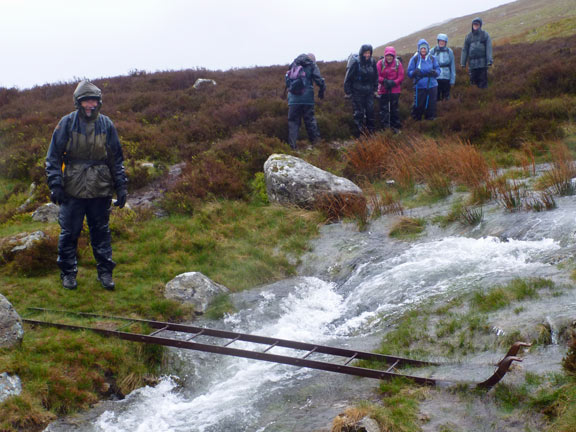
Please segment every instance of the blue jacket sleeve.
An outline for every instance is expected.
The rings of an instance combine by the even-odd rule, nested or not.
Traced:
[[[413,74],[416,67],[415,57],[412,57],[410,60],[407,71],[407,75],[411,78],[413,78]]]
[[[440,69],[439,63],[436,57],[432,57],[434,58],[432,67],[433,65],[434,70],[436,73],[436,77],[440,76],[441,72],[441,67]]]
[[[491,66],[493,63],[493,55],[492,44],[490,36],[486,33],[486,61],[488,66]]]
[[[62,168],[64,155],[69,138],[69,125],[70,117],[69,115],[62,118],[53,132],[52,139],[47,154],[45,164],[45,170],[47,178],[47,182],[50,189],[56,186],[60,186],[63,187],[63,175]]]
[[[450,79],[450,84],[453,85],[455,84],[456,74],[455,57],[452,49],[449,49],[450,59],[450,68],[451,72]]]

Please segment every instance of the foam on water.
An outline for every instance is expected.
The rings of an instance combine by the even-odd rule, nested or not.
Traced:
[[[251,413],[250,407],[269,392],[275,389],[275,383],[281,383],[284,387],[296,376],[309,373],[303,369],[244,359],[232,359],[228,364],[225,376],[221,381],[213,383],[208,392],[188,399],[185,393],[177,390],[175,384],[170,378],[166,378],[155,388],[148,387],[135,391],[125,403],[126,409],[113,412],[108,411],[101,415],[97,422],[97,430],[110,432],[131,431],[144,432],[161,431],[207,431],[211,426],[227,419],[234,419],[237,426],[239,421],[250,422],[255,413]],[[284,299],[280,305],[280,318],[275,322],[265,325],[255,333],[267,336],[304,341],[320,341],[330,336],[327,325],[342,313],[342,297],[334,291],[334,285],[322,281],[316,278],[304,278],[304,282],[296,287],[295,291]],[[284,350],[275,348],[273,353],[282,354]],[[246,344],[236,343],[235,347],[242,348]],[[267,294],[265,300],[271,300]],[[266,390],[261,389],[266,385]]]
[[[470,288],[490,275],[510,278],[538,275],[542,268],[550,265],[538,261],[541,255],[559,248],[558,244],[551,240],[529,241],[449,237],[438,241],[416,244],[399,255],[366,263],[360,266],[343,285],[337,286],[313,277],[306,278],[289,294],[280,301],[269,293],[263,293],[258,308],[276,312],[271,321],[248,325],[251,316],[233,315],[226,320],[227,327],[244,333],[248,329],[255,334],[321,344],[338,336],[348,336],[352,330],[367,329],[366,323],[385,310],[400,309],[411,303],[448,290]],[[156,388],[147,387],[135,391],[124,401],[118,403],[116,408],[101,415],[91,430],[111,432],[129,431],[144,432],[163,431],[167,432],[241,430],[258,429],[257,422],[259,415],[255,406],[283,388],[296,385],[299,380],[315,372],[294,367],[243,359],[228,358],[219,364],[222,369],[207,391],[196,395],[193,389],[180,389],[171,378],[164,378]],[[273,353],[282,354],[284,350],[275,348]],[[249,346],[235,342],[234,347]]]

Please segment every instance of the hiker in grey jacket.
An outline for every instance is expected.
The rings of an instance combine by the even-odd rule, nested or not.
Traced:
[[[437,46],[431,49],[430,54],[437,58],[441,72],[437,78],[438,84],[438,90],[437,99],[438,101],[450,99],[450,92],[451,86],[455,84],[456,74],[456,69],[454,55],[452,49],[447,47],[448,37],[446,34],[438,34],[437,39]]]
[[[493,64],[492,51],[492,44],[491,39],[488,33],[482,29],[482,19],[478,17],[472,21],[472,31],[466,37],[462,51],[461,60],[461,67],[465,68],[467,63],[469,64],[470,83],[476,85],[480,88],[487,88],[488,82],[487,69]]]
[[[318,95],[319,99],[323,99],[326,87],[325,82],[315,61],[316,61],[314,54],[300,54],[293,62],[285,77],[289,108],[288,117],[288,143],[292,149],[297,149],[297,142],[300,125],[303,119],[308,136],[309,141],[313,146],[319,140],[320,136],[314,111],[315,106],[314,93],[314,82],[319,88]],[[298,90],[290,90],[293,79],[290,75],[297,73],[296,68],[299,66],[302,81]]]
[[[74,92],[74,102],[77,110],[63,117],[58,124],[53,134],[46,158],[46,172],[48,185],[51,191],[51,200],[60,207],[58,220],[61,228],[58,245],[58,265],[61,271],[62,287],[73,290],[77,288],[77,245],[85,217],[89,228],[91,245],[97,264],[98,279],[105,289],[112,290],[116,287],[111,275],[116,264],[112,259],[111,235],[109,227],[109,216],[112,197],[116,192],[117,200],[115,205],[122,209],[126,203],[127,195],[127,182],[123,161],[123,155],[115,126],[108,117],[99,113],[102,103],[101,90],[89,81],[81,81]]]

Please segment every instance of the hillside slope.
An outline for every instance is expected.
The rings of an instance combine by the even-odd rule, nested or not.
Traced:
[[[385,46],[391,45],[395,47],[397,52],[404,54],[414,52],[419,38],[425,38],[433,45],[438,33],[447,33],[450,39],[449,45],[453,47],[462,47],[466,34],[470,31],[472,19],[480,15],[484,22],[484,29],[489,32],[495,44],[526,42],[531,42],[548,39],[554,37],[568,36],[576,33],[576,0],[517,0],[517,1],[484,11],[453,19],[446,22],[440,23],[377,47],[374,51],[377,56],[383,55]]]

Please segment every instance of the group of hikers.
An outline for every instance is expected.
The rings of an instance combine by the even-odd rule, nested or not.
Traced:
[[[351,55],[348,60],[344,82],[345,98],[350,99],[352,103],[356,136],[374,133],[376,129],[375,112],[375,98],[379,101],[379,121],[381,129],[390,129],[395,133],[399,133],[402,125],[399,113],[399,100],[405,73],[401,60],[392,46],[385,47],[384,56],[377,61],[373,57],[373,49],[371,45],[362,45],[357,55]],[[411,115],[416,121],[436,119],[436,101],[449,100],[450,91],[456,80],[456,68],[453,50],[448,47],[448,35],[441,33],[437,35],[437,45],[431,49],[427,41],[423,38],[418,41],[416,53],[411,57],[405,74],[414,81],[414,99]],[[318,98],[323,99],[327,85],[321,75],[313,54],[301,54],[295,59],[285,77],[289,108],[288,121],[288,143],[292,149],[296,149],[299,129],[303,119],[310,143],[314,145],[319,139],[320,135],[314,113],[314,83],[319,87]],[[487,69],[492,65],[492,44],[489,34],[482,29],[482,18],[475,18],[472,22],[472,29],[466,37],[462,51],[460,63],[462,68],[468,67],[471,84],[483,89],[488,85]]]
[[[75,110],[61,119],[53,134],[46,158],[46,174],[52,202],[60,206],[58,220],[61,230],[58,243],[58,264],[63,288],[76,290],[78,266],[77,254],[78,240],[86,217],[99,280],[104,289],[115,290],[115,283],[112,275],[116,264],[112,259],[111,235],[109,225],[112,196],[117,195],[116,206],[123,209],[127,200],[127,182],[122,149],[115,126],[108,117],[100,113],[102,102],[102,91],[89,81],[81,81],[74,92]],[[344,85],[345,96],[352,100],[357,134],[375,132],[374,99],[375,93],[380,101],[380,122],[382,127],[400,131],[401,123],[398,113],[398,102],[404,75],[404,68],[393,47],[386,47],[383,58],[375,62],[371,45],[363,45],[358,55],[351,57],[348,63]],[[433,119],[436,115],[436,100],[448,99],[455,79],[454,54],[447,46],[448,37],[441,33],[438,37],[438,45],[431,50],[427,42],[423,39],[418,42],[418,50],[408,64],[407,75],[415,81],[414,104],[411,115],[416,119]],[[312,54],[302,54],[296,58],[286,76],[289,108],[289,144],[295,150],[301,121],[304,118],[309,140],[314,144],[320,137],[314,113],[314,83],[319,87],[318,98],[323,99],[326,86]],[[472,32],[466,37],[460,65],[469,64],[471,82],[481,88],[487,87],[487,69],[492,63],[492,51],[490,37],[481,29],[482,21],[478,18],[473,21]]]

